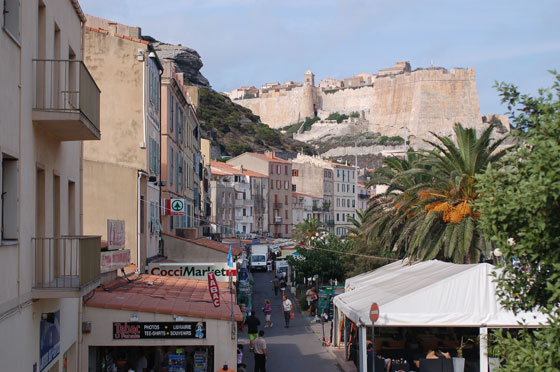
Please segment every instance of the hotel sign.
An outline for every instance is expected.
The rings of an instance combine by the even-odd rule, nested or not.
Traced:
[[[112,250],[125,249],[125,220],[111,220],[107,219],[107,249]]]
[[[113,322],[113,339],[175,339],[179,338],[196,339],[202,339],[206,338],[206,322]]]

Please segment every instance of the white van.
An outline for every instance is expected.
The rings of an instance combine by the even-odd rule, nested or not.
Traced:
[[[269,249],[268,245],[261,244],[251,246],[250,266],[251,271],[257,270],[261,270],[266,271],[267,269],[267,263],[269,256]]]
[[[280,277],[280,273],[282,273],[284,274],[286,279],[290,278],[289,277],[289,265],[287,261],[285,260],[277,260],[275,263],[275,268],[276,268],[275,272],[278,277]]]

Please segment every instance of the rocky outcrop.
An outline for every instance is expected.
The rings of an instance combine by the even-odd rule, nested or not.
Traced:
[[[155,42],[153,45],[160,59],[167,59],[172,60],[177,72],[182,72],[188,81],[185,82],[196,86],[210,88],[210,83],[200,72],[201,67],[202,69],[203,64],[200,56],[196,50],[184,46]]]

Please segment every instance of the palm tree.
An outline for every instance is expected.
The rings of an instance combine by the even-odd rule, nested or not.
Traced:
[[[460,263],[479,262],[481,257],[489,255],[491,244],[478,226],[477,220],[480,214],[473,207],[473,201],[478,197],[475,176],[483,172],[489,164],[494,162],[503,156],[505,152],[496,152],[502,140],[491,143],[490,136],[494,127],[490,125],[478,138],[474,129],[462,127],[458,122],[454,128],[457,139],[457,144],[448,138],[433,134],[439,142],[425,141],[433,146],[433,150],[420,152],[413,158],[387,161],[385,167],[378,171],[370,184],[382,182],[388,186],[387,192],[373,201],[368,211],[370,217],[365,227],[370,239],[378,239],[386,249],[398,251],[412,261],[438,258]]]
[[[305,220],[295,225],[293,232],[293,238],[302,243],[307,245],[311,245],[312,238],[318,236],[323,232],[325,232],[324,228],[325,224],[317,219],[313,218],[308,220]]]

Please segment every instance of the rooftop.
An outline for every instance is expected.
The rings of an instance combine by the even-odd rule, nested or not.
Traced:
[[[194,244],[208,248],[228,254],[229,252],[229,245],[220,242],[205,238],[189,239],[181,237],[175,235],[161,232],[162,234]],[[238,246],[232,246],[232,256],[239,256],[241,252],[241,248]]]
[[[86,306],[110,309],[139,311],[163,314],[168,314],[215,319],[231,320],[231,305],[229,293],[221,292],[220,296],[221,306],[216,308],[211,301],[207,280],[176,278],[153,275],[141,275],[129,282],[122,277],[117,279],[101,288],[97,288],[89,299],[84,301]],[[235,320],[242,320],[242,316],[238,306],[234,305]],[[221,291],[227,290],[228,283],[217,283]]]

